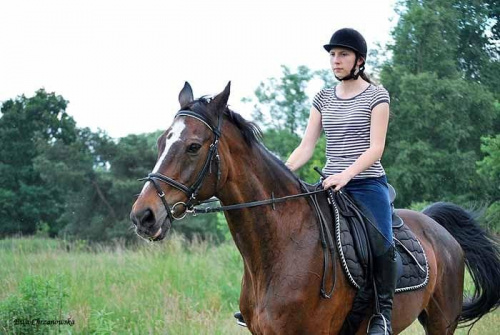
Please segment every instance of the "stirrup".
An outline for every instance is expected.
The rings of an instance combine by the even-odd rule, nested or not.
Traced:
[[[246,324],[242,315],[239,311],[235,313],[234,316],[237,320],[237,324],[242,327],[247,327],[247,324]]]
[[[378,313],[380,314],[373,314],[369,320],[367,328],[367,334],[368,334],[370,327],[372,319],[375,318],[379,317],[383,320],[384,324],[384,335],[391,335],[388,330],[388,324],[386,319],[382,313]]]

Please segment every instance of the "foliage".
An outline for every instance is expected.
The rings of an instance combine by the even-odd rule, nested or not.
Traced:
[[[62,97],[40,90],[32,97],[22,96],[4,103],[0,120],[0,152],[1,156],[0,171],[0,213],[3,219],[0,225],[0,236],[19,234],[57,235],[72,239],[83,239],[94,243],[115,240],[137,241],[129,217],[130,209],[142,184],[136,179],[146,176],[155,163],[157,156],[156,142],[161,131],[145,134],[134,134],[115,140],[102,131],[94,132],[87,128],[78,128],[73,120],[65,111],[67,103]],[[184,234],[189,238],[207,238],[217,242],[222,241],[225,235],[217,229],[217,216],[204,216],[189,219],[174,226],[174,230]]]
[[[0,330],[6,333],[27,334],[46,334],[62,328],[68,328],[73,321],[70,316],[66,313],[68,293],[64,287],[64,279],[60,276],[53,279],[46,279],[38,275],[33,276],[28,275],[20,282],[18,292],[10,295],[4,300],[0,302]],[[68,321],[67,325],[63,323],[59,325],[46,324],[45,321]]]
[[[483,83],[498,99],[499,63],[500,49],[498,45],[499,35],[499,28],[498,15],[500,10],[495,1],[463,0],[400,0],[396,9],[401,17],[393,32],[394,43],[390,48],[393,54],[391,65],[395,66],[398,73],[410,73],[433,72],[437,74],[438,78],[462,78]]]
[[[264,126],[264,128],[271,128],[280,131],[284,130],[292,134],[303,132],[305,128],[309,114],[309,109],[307,105],[308,97],[305,90],[309,81],[313,78],[314,74],[310,69],[304,66],[299,66],[296,72],[292,72],[290,68],[286,66],[282,66],[283,75],[278,79],[272,77],[266,82],[261,82],[255,92],[256,97],[259,103],[254,112],[254,119]]]
[[[493,229],[498,233],[500,233],[500,133],[495,136],[489,137],[482,137],[482,141],[481,150],[485,155],[481,161],[477,162],[478,172],[484,179],[485,181],[484,185],[488,192],[490,204],[486,212],[485,220],[489,228]]]
[[[243,263],[237,250],[231,242],[215,246],[201,241],[189,242],[177,235],[164,242],[156,244],[144,243],[133,250],[118,246],[96,252],[80,251],[67,252],[60,242],[61,249],[40,249],[25,247],[29,243],[43,245],[46,240],[28,239],[0,240],[0,262],[3,270],[0,274],[0,300],[6,300],[19,295],[19,278],[39,278],[42,288],[47,281],[60,290],[55,279],[62,278],[61,286],[67,295],[63,299],[62,319],[71,316],[75,323],[72,327],[62,326],[61,333],[86,334],[248,334],[248,330],[237,326],[232,315],[238,308]],[[481,319],[471,333],[489,335],[497,334],[500,323],[500,311],[498,310]],[[423,334],[422,328],[416,322],[411,328],[404,331],[403,335]],[[454,334],[467,334],[467,329],[461,329]],[[22,249],[32,250],[28,253],[15,251]],[[470,277],[466,277],[466,287],[471,283]],[[1,244],[12,246],[2,250]],[[0,330],[3,333],[14,333]],[[52,325],[51,330],[57,331]]]
[[[496,23],[490,16],[495,7],[491,4],[484,6],[480,1],[422,0],[399,1],[398,10],[401,18],[393,31],[394,42],[389,48],[393,56],[382,68],[381,81],[391,94],[391,119],[383,162],[390,180],[398,190],[398,206],[407,206],[414,202],[446,200],[462,203],[483,199],[487,196],[482,177],[476,171],[475,162],[482,158],[480,137],[496,133],[500,124],[500,110],[495,104],[500,77],[491,75],[498,66],[498,52],[492,49],[495,41],[486,34]]]
[[[478,171],[481,175],[487,179],[490,184],[496,187],[497,191],[500,191],[500,134],[495,135],[497,136],[487,137],[482,137],[481,151],[485,154],[484,158],[477,163]],[[498,194],[500,198],[500,192]]]
[[[63,228],[59,234],[86,239],[92,241],[102,241],[121,238],[130,240],[134,239],[128,214],[141,184],[137,181],[138,177],[145,176],[154,164],[156,157],[155,143],[159,133],[138,135],[130,135],[120,139],[116,142],[110,139],[104,134],[94,134],[88,142],[92,144],[93,151],[88,156],[91,164],[86,166],[86,173],[78,189],[68,194],[65,211],[58,221]]]
[[[0,240],[0,249],[3,242],[12,246],[0,252],[0,262],[5,270],[0,273],[0,300],[16,295],[19,290],[18,279],[28,276],[43,279],[40,283],[49,282],[58,291],[60,286],[65,294],[63,300],[62,319],[66,319],[70,314],[75,323],[69,330],[74,334],[142,334],[146,333],[165,334],[244,334],[233,320],[232,314],[238,307],[242,268],[242,260],[237,250],[231,242],[212,247],[209,242],[197,240],[190,242],[175,233],[167,241],[153,244],[144,242],[130,250],[120,245],[89,251],[67,251],[60,242],[61,249],[46,249],[26,248],[32,251],[20,253],[15,250],[25,249],[26,244],[31,242],[41,245],[46,240],[28,239]],[[59,286],[55,284],[54,278],[62,278]],[[58,315],[49,319],[59,319]]]
[[[466,206],[468,202],[489,203],[487,215],[492,228],[498,220],[499,183],[498,140],[500,129],[500,50],[499,8],[495,1],[435,0],[400,0],[397,6],[399,20],[392,33],[393,43],[386,48],[379,46],[370,51],[369,66],[391,95],[391,119],[383,161],[390,181],[398,189],[397,207],[403,207],[442,200],[453,201]],[[32,97],[20,96],[2,103],[0,123],[0,237],[18,234],[48,236],[62,236],[68,239],[97,242],[110,241],[136,241],[129,218],[129,210],[142,185],[137,179],[147,175],[157,159],[156,139],[161,132],[130,135],[114,140],[104,132],[77,127],[73,118],[66,113],[68,102],[63,97],[40,89]],[[254,106],[254,119],[264,130],[264,143],[270,151],[284,161],[299,144],[308,120],[314,86],[332,87],[335,83],[330,70],[313,71],[305,66],[299,66],[295,69],[283,65],[281,76],[260,83],[253,98],[245,100]],[[219,243],[230,235],[221,215],[205,215],[175,223],[173,229],[191,239],[206,239]],[[296,174],[311,184],[319,180],[313,166],[323,167],[325,160],[325,138],[321,137],[311,160]]]
[[[308,121],[311,104],[307,90],[311,81],[320,81],[323,86],[333,86],[332,77],[327,70],[313,71],[305,66],[299,66],[295,71],[286,66],[282,66],[282,74],[279,79],[271,78],[259,85],[255,92],[256,103],[251,99],[245,99],[244,102],[254,102],[254,118],[264,130],[263,141],[265,146],[282,160],[285,161],[292,152],[299,144]],[[312,183],[318,181],[319,175],[313,170],[314,166],[322,167],[324,163],[326,141],[323,135],[319,140],[312,158],[308,163],[297,172],[300,178]]]
[[[444,200],[461,202],[483,197],[482,180],[476,172],[475,162],[481,158],[480,137],[484,134],[492,133],[495,121],[499,116],[492,103],[492,95],[478,84],[460,79],[439,79],[436,74],[426,72],[415,75],[408,74],[400,77],[399,96],[393,96],[391,107],[392,114],[383,163],[390,179],[399,192],[398,200],[400,206],[406,206],[415,201],[431,201]],[[470,191],[469,195],[463,194]]]
[[[47,93],[42,89],[37,91],[34,97],[28,98],[23,95],[15,99],[4,102],[1,108],[2,117],[0,119],[0,158],[0,211],[3,219],[0,228],[0,236],[15,233],[33,234],[36,230],[37,224],[44,222],[51,223],[57,220],[61,212],[59,203],[60,195],[51,188],[46,188],[41,176],[35,169],[35,160],[39,152],[40,146],[49,145],[60,142],[70,146],[76,139],[75,122],[65,111],[67,101],[53,93]]]

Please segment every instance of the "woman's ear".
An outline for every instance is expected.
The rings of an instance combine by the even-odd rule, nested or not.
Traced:
[[[356,65],[359,66],[361,66],[364,62],[365,64],[365,59],[361,56],[359,56],[358,60]]]

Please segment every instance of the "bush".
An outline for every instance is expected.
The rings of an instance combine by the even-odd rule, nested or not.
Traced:
[[[486,226],[489,230],[497,234],[500,234],[500,201],[496,201],[489,206],[486,212],[485,218]]]
[[[18,292],[8,297],[4,300],[0,302],[0,332],[4,333],[23,334],[46,334],[59,333],[61,327],[66,327],[74,325],[74,321],[66,314],[63,311],[66,306],[66,299],[68,295],[63,285],[64,281],[61,276],[53,279],[45,279],[39,276],[27,276],[19,285]]]

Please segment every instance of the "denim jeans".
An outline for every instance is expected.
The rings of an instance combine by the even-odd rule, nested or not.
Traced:
[[[375,221],[374,223],[383,236],[385,250],[381,250],[378,252],[382,253],[388,249],[393,244],[392,229],[392,217],[387,180],[386,176],[384,175],[380,177],[377,177],[351,180],[344,188],[364,210],[369,212]]]

